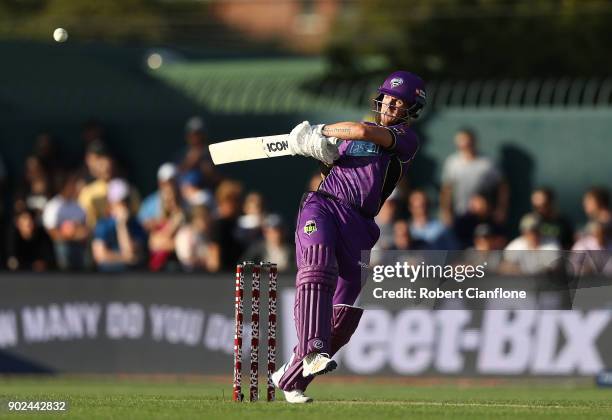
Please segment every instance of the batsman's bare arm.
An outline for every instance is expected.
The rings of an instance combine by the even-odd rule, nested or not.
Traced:
[[[392,135],[388,129],[384,127],[364,124],[357,122],[342,122],[338,123],[325,125],[322,130],[322,134],[328,137],[335,137],[344,140],[365,140],[370,141],[384,148],[388,148],[392,146],[394,141]]]

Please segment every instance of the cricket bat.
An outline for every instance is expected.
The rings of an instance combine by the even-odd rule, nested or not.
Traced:
[[[209,145],[209,150],[213,163],[217,165],[235,162],[251,160],[284,156],[290,155],[288,139],[288,134],[248,138],[232,140],[216,143]]]

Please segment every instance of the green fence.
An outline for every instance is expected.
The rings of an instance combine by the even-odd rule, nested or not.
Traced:
[[[325,72],[325,63],[317,59],[226,59],[201,57],[189,60],[149,47],[126,47],[70,43],[60,45],[25,42],[6,42],[0,44],[0,151],[14,179],[21,173],[23,162],[38,132],[48,129],[57,137],[67,159],[76,162],[81,152],[79,127],[87,118],[96,117],[108,126],[110,145],[129,171],[130,179],[146,193],[154,188],[156,167],[183,148],[183,124],[190,115],[198,114],[206,117],[212,141],[257,135],[283,133],[303,119],[320,122],[363,118],[369,110],[368,100],[380,81],[374,80],[365,83],[333,82],[311,83]],[[512,186],[512,215],[514,220],[527,209],[529,190],[544,183],[555,188],[564,211],[575,221],[581,221],[580,195],[591,184],[612,185],[612,172],[608,163],[610,133],[612,129],[612,79],[573,80],[557,79],[526,81],[433,82],[428,85],[431,107],[417,127],[425,141],[411,174],[413,183],[433,190],[437,189],[442,161],[453,150],[452,135],[459,127],[470,126],[480,135],[482,152],[500,161]],[[269,162],[260,161],[225,166],[221,171],[243,180],[247,187],[263,191],[273,207],[292,219],[300,194],[317,165],[305,159],[284,158]],[[146,67],[147,56],[156,51],[169,58],[158,71]]]

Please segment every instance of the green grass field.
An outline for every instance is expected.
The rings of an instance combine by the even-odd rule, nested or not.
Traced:
[[[544,419],[574,418],[579,419],[612,419],[612,390],[597,389],[587,383],[557,382],[460,381],[395,381],[378,379],[354,381],[338,378],[313,384],[309,393],[317,400],[312,405],[287,405],[279,395],[277,403],[231,403],[231,390],[227,379],[178,378],[129,378],[113,377],[75,378],[0,377],[0,418],[33,418],[50,415],[42,413],[22,413],[11,415],[6,408],[8,400],[31,401],[68,400],[70,409],[62,417],[84,419],[192,419],[309,419],[393,419],[400,418],[423,419],[475,419],[479,418]]]

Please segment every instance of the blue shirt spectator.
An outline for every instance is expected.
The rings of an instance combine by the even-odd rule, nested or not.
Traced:
[[[93,240],[101,240],[108,249],[114,251],[119,251],[120,249],[117,233],[117,220],[111,217],[102,219],[96,224]],[[127,230],[134,241],[142,244],[146,243],[147,235],[143,228],[134,217],[127,220]]]
[[[201,173],[195,170],[192,170],[181,175],[179,181],[181,197],[183,201],[188,207],[205,205],[210,208],[214,205],[214,199],[212,193],[208,190],[202,187],[203,178]]]
[[[122,271],[128,268],[138,266],[144,262],[144,253],[146,249],[147,235],[142,227],[135,218],[131,216],[128,203],[129,193],[129,186],[125,180],[116,178],[109,181],[107,198],[109,205],[110,217],[104,218],[98,221],[94,230],[94,236],[92,244],[93,257],[100,271]]]
[[[413,240],[421,241],[425,242],[430,249],[441,250],[454,250],[459,248],[458,242],[451,230],[446,227],[440,220],[429,217],[429,201],[425,192],[417,189],[411,192],[408,201],[408,207],[411,215],[410,226],[410,234]]]
[[[160,190],[165,184],[174,183],[176,182],[177,170],[176,164],[166,162],[160,166],[157,173],[158,189],[145,198],[142,203],[137,216],[138,220],[148,232],[155,225],[162,215],[162,210]]]

